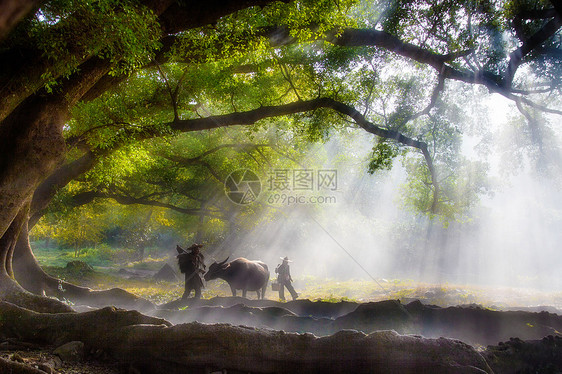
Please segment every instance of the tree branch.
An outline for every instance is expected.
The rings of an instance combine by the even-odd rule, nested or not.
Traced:
[[[482,84],[492,91],[500,94],[513,101],[522,99],[514,95],[510,85],[505,85],[506,78],[481,70],[476,72],[464,71],[452,67],[446,64],[457,58],[466,56],[472,52],[471,50],[461,51],[445,55],[437,54],[409,43],[404,42],[392,35],[381,31],[370,29],[347,29],[338,37],[329,38],[328,40],[335,45],[348,47],[359,46],[373,46],[383,48],[399,55],[433,67],[446,79],[452,79],[471,84]],[[560,18],[554,18],[542,29],[534,35],[519,49],[512,53],[514,66],[518,64],[517,55],[522,58],[541,45],[547,39],[553,35],[562,25]],[[562,111],[552,109],[533,103],[526,98],[527,104],[545,112],[557,114],[562,114]]]
[[[410,138],[396,131],[381,128],[366,120],[364,116],[352,107],[328,98],[319,98],[313,100],[296,102],[277,106],[264,106],[250,111],[192,119],[176,120],[167,124],[171,129],[180,132],[188,132],[206,130],[237,125],[250,125],[262,119],[305,112],[323,108],[328,108],[350,117],[361,127],[372,134],[385,138],[392,139],[404,145],[420,149],[424,155],[434,181],[436,181],[432,163],[428,162],[430,158],[427,152],[427,145],[423,142]],[[64,166],[54,173],[41,184],[34,198],[33,210],[33,224],[37,221],[57,190],[61,188],[71,180],[93,167],[98,154],[91,152],[73,163]],[[223,178],[207,163],[201,161],[202,157],[225,147],[234,147],[235,145],[224,144],[193,158],[167,157],[171,160],[180,163],[198,163],[207,168],[219,182],[223,182]],[[155,137],[161,134],[160,126],[158,129],[148,129],[142,132],[130,130],[128,134],[119,134],[126,139],[133,139],[138,141]],[[103,150],[103,152],[110,152],[123,144],[117,142],[115,148]],[[434,189],[438,192],[438,186]]]
[[[426,115],[430,113],[431,109],[435,106],[440,94],[443,90],[444,88],[444,84],[445,80],[442,74],[439,74],[438,79],[438,83],[435,87],[432,93],[432,95],[430,99],[430,103],[421,111],[413,115],[404,122],[407,122],[416,119],[424,115]]]
[[[535,20],[539,19],[543,19],[555,17],[557,16],[557,13],[555,8],[551,8],[547,9],[535,9],[525,10],[518,13],[517,16],[518,17],[522,19]],[[555,5],[556,1],[552,1],[553,5]]]
[[[556,17],[545,24],[545,25],[529,38],[517,49],[510,54],[510,58],[504,80],[505,87],[511,87],[512,82],[517,68],[521,65],[523,58],[555,34],[562,26],[562,18]]]
[[[435,53],[423,48],[402,41],[398,38],[388,33],[373,29],[346,29],[338,38],[327,39],[335,45],[348,47],[361,46],[374,46],[382,48],[421,63],[428,64],[440,72],[445,63],[466,55],[470,54],[472,50],[460,51],[444,55]]]
[[[92,201],[97,198],[108,199],[112,199],[123,205],[145,205],[164,208],[179,212],[180,213],[190,215],[199,215],[202,213],[209,215],[216,215],[216,213],[208,210],[202,210],[198,208],[184,208],[143,197],[138,198],[128,195],[108,192],[92,191],[86,191],[73,196],[72,201],[72,205],[76,207],[84,205]]]
[[[353,107],[329,98],[318,98],[307,101],[301,101],[283,105],[275,106],[264,106],[250,111],[185,120],[174,121],[168,125],[174,130],[184,132],[206,130],[237,125],[250,125],[262,119],[311,111],[316,109],[325,108],[329,108],[352,118],[354,122],[366,131],[381,137],[394,140],[404,145],[415,148],[420,149],[424,155],[427,150],[427,144],[423,142],[410,138],[397,131],[382,128],[370,122],[358,111]],[[433,170],[433,165],[428,163],[428,167]],[[431,170],[433,177],[435,171]],[[437,183],[436,178],[432,182]]]
[[[168,34],[176,34],[182,31],[195,28],[213,23],[222,17],[237,12],[237,11],[255,6],[263,7],[275,1],[276,0],[208,0],[204,2],[192,1],[175,2],[160,16],[159,20],[164,32]],[[286,4],[291,0],[280,0]]]
[[[179,117],[177,105],[177,96],[172,89],[169,81],[166,75],[163,71],[160,65],[156,61],[155,63],[158,71],[164,82],[170,96],[170,99],[173,110],[174,115],[174,119],[179,119]],[[177,93],[177,89],[174,91]]]
[[[62,166],[46,178],[38,187],[35,191],[33,197],[30,210],[29,229],[31,229],[43,215],[47,207],[57,192],[78,176],[91,169],[97,161],[100,154],[92,152],[88,152],[78,159]]]
[[[229,143],[227,144],[222,144],[206,151],[197,156],[189,158],[182,158],[181,163],[187,163],[187,164],[191,163],[196,162],[209,155],[217,152],[220,150],[227,148],[250,149],[257,149],[261,147],[270,147],[270,145],[265,143],[261,144],[247,143]]]

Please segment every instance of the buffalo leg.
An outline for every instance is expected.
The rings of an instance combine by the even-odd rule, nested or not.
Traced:
[[[246,298],[247,290],[244,288],[242,291],[242,295],[245,299]]]
[[[235,288],[232,286],[231,285],[231,289],[233,297],[236,297],[236,293],[237,293]]]

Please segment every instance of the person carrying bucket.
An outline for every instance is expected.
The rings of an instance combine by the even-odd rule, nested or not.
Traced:
[[[296,298],[297,300],[298,294],[293,287],[291,283],[293,280],[290,274],[289,262],[291,262],[288,257],[280,258],[283,262],[276,267],[275,271],[278,275],[279,291],[279,298],[284,301],[285,299],[284,292],[285,286],[290,293],[294,301]]]

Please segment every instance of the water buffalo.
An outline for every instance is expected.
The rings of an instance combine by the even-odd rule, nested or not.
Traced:
[[[252,261],[245,258],[238,258],[227,264],[228,258],[219,263],[215,262],[209,266],[209,269],[203,278],[207,281],[219,278],[224,279],[230,285],[233,296],[236,296],[236,290],[241,289],[243,297],[246,297],[246,291],[256,291],[259,299],[263,299],[266,291],[270,273],[266,264],[260,261]]]

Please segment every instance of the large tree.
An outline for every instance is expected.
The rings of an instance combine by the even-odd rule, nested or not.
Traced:
[[[481,85],[514,101],[539,139],[545,128],[537,119],[537,112],[561,114],[547,105],[559,90],[560,51],[557,39],[561,23],[558,4],[507,2],[500,8],[489,2],[403,2],[359,5],[346,15],[346,4],[302,2],[268,5],[271,1],[219,2],[202,6],[180,1],[107,2],[46,2],[11,31],[2,43],[0,127],[4,152],[0,166],[0,218],[2,265],[0,269],[3,296],[8,300],[20,292],[12,277],[12,256],[19,237],[30,265],[33,261],[27,240],[27,216],[38,217],[56,190],[92,167],[97,160],[126,142],[145,139],[172,132],[198,131],[236,125],[251,125],[263,119],[309,112],[313,115],[296,117],[316,137],[327,133],[325,125],[350,120],[359,127],[389,141],[379,142],[373,150],[373,168],[384,166],[398,154],[399,145],[417,148],[423,157],[426,173],[424,185],[431,198],[426,199],[425,209],[436,214],[449,200],[442,197],[442,178],[434,164],[440,132],[446,132],[450,122],[443,113],[445,82],[450,81]],[[111,103],[113,88],[130,83],[126,76],[134,72],[136,77],[157,74],[168,96],[167,110],[162,110],[162,100],[146,100],[144,113],[135,108],[107,123],[96,122],[95,105],[88,119],[76,117],[73,108],[92,102],[100,108]],[[409,71],[419,70],[415,76],[387,79],[394,72],[380,74],[387,62]],[[225,84],[208,85],[200,75],[205,63],[214,65],[212,78]],[[380,93],[387,87],[396,87],[397,96],[389,104]],[[78,122],[78,133],[65,134],[68,121]],[[430,91],[416,87],[416,83],[435,84]],[[192,110],[203,103],[206,111]],[[232,76],[247,76],[233,83]],[[240,95],[252,96],[239,102]],[[70,162],[62,164],[68,154]]]
[[[437,158],[455,147],[443,140],[452,139],[452,121],[446,116],[447,86],[453,82],[479,86],[512,100],[526,120],[541,153],[547,152],[548,127],[542,117],[543,113],[560,115],[560,45],[561,9],[558,1],[404,1],[373,3],[363,2],[350,10],[344,1],[294,1],[283,3],[266,0],[211,0],[206,2],[161,0],[44,1],[17,7],[18,1],[0,1],[0,133],[2,156],[0,163],[0,299],[37,311],[71,311],[65,304],[25,292],[13,277],[12,261],[17,242],[34,265],[27,235],[29,218],[45,208],[54,191],[91,168],[100,158],[126,143],[178,132],[200,131],[238,125],[252,125],[265,119],[300,114],[293,118],[313,135],[323,137],[329,132],[325,124],[351,123],[385,140],[375,144],[373,168],[387,165],[406,146],[416,150],[417,159],[425,161],[423,187],[430,198],[423,204],[428,211],[436,213],[449,202],[441,185],[450,173],[440,174],[439,169],[450,157]],[[162,110],[162,100],[146,101],[143,109],[122,107],[126,111],[109,123],[96,123],[94,109],[89,119],[79,118],[75,109],[90,104],[108,108],[113,95],[126,102],[126,96],[119,96],[120,87],[135,78],[157,74],[168,95],[167,110]],[[106,347],[124,339],[115,333],[110,340],[95,338],[99,320],[68,314],[43,319],[56,327],[46,340],[60,342],[86,334],[94,346],[102,340]],[[109,330],[144,338],[146,331],[157,330],[169,338],[176,331],[192,331],[184,326],[170,331],[160,321],[110,309],[100,313]],[[2,302],[0,312],[12,330],[26,332],[24,314],[35,320],[45,318]],[[205,86],[203,64],[211,65],[218,83]],[[389,103],[381,93],[388,87],[396,89],[397,95]],[[72,125],[80,131],[66,133]],[[40,271],[36,265],[24,271]],[[158,326],[136,326],[142,322]],[[239,101],[246,94],[251,98]]]

